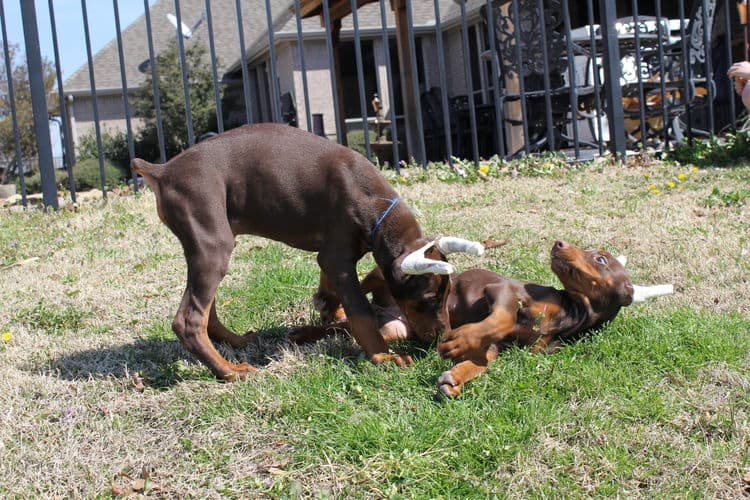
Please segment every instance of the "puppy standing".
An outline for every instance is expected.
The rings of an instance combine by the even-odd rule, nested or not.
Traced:
[[[135,173],[143,176],[155,194],[159,217],[181,241],[187,263],[187,286],[172,326],[182,344],[222,380],[235,380],[254,370],[249,364],[230,364],[216,350],[210,340],[226,342],[235,347],[246,346],[256,335],[237,336],[218,320],[214,301],[217,288],[226,273],[237,234],[254,234],[283,242],[293,247],[316,252],[321,271],[321,290],[337,294],[346,310],[353,335],[372,362],[392,361],[402,366],[411,362],[408,356],[387,353],[387,345],[378,333],[377,321],[357,280],[356,262],[371,249],[392,294],[417,331],[441,332],[449,325],[445,302],[451,285],[447,275],[453,268],[445,262],[445,255],[460,248],[479,253],[481,245],[436,245],[424,236],[414,216],[371,163],[353,151],[321,137],[281,124],[258,124],[234,129],[199,143],[162,165],[155,165],[136,158],[130,164]]]

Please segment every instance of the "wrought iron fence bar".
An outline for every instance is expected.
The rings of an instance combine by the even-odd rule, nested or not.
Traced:
[[[191,147],[195,142],[195,137],[192,116],[192,109],[190,95],[190,87],[188,77],[188,71],[185,54],[184,41],[182,31],[182,22],[180,4],[180,0],[174,0],[176,23],[176,34],[181,73],[183,88],[186,124],[188,136],[188,143]]]
[[[326,34],[326,40],[330,71],[337,71],[333,49],[332,32],[332,28],[330,16],[329,0],[322,0],[324,23]],[[332,75],[331,81],[333,102],[334,106],[334,119],[338,144],[346,144],[345,136],[347,131],[341,129],[341,119],[340,121],[341,111],[338,96],[338,86],[335,75]]]
[[[492,80],[495,126],[496,141],[497,149],[496,153],[501,156],[505,156],[505,149],[503,129],[502,104],[500,94],[500,77],[497,45],[495,37],[494,20],[494,13],[492,4],[492,0],[487,0],[486,4],[487,14],[487,26],[490,52],[491,54],[490,61],[492,74],[491,76]],[[444,80],[444,66],[441,71],[441,75]],[[436,6],[438,0],[435,0]]]
[[[692,80],[692,70],[689,62],[690,54],[690,50],[687,41],[684,23],[685,19],[685,15],[684,0],[679,0],[678,5],[678,12],[680,19],[680,36],[682,59],[681,57],[683,81],[683,91],[686,98],[690,95],[690,83]],[[687,123],[688,141],[692,146],[693,137],[692,124],[692,114],[687,106],[685,115]]]
[[[270,71],[270,85],[272,106],[271,104],[272,121],[277,122],[281,122],[280,98],[280,92],[278,78],[274,32],[274,28],[272,12],[270,0],[265,0],[269,47]]]
[[[369,129],[365,94],[363,64],[361,49],[361,43],[357,10],[357,0],[350,0],[354,36],[355,58],[359,95],[360,112],[362,116],[363,133],[366,155],[368,160],[372,161],[372,154],[369,137]]]
[[[135,157],[135,153],[132,129],[130,108],[128,94],[128,90],[123,51],[123,47],[120,22],[118,0],[113,0],[113,8],[115,20],[116,38],[118,52],[119,66],[121,77],[122,96],[125,116],[126,130],[126,137],[130,161]],[[133,184],[134,193],[138,191],[137,182],[137,174],[131,171],[131,176]]]
[[[241,4],[241,0],[235,0],[235,7],[238,26],[238,32],[240,48],[240,59],[245,110],[245,123],[249,124],[253,123],[253,119],[252,104],[250,96],[249,81],[244,32],[244,25]]]
[[[86,0],[81,0],[83,23],[86,47],[88,69],[94,122],[101,184],[102,195],[105,200],[107,198],[106,185],[106,177],[104,167],[103,149],[98,108],[98,98],[96,92],[94,69],[87,12]]]
[[[511,9],[512,7],[512,17],[514,25],[514,30],[516,65],[516,72],[518,80],[518,92],[521,109],[522,126],[524,135],[524,143],[523,150],[528,155],[530,151],[529,138],[528,113],[525,92],[525,84],[523,74],[523,66],[522,43],[520,29],[517,29],[520,22],[520,16],[518,0],[512,0]],[[515,151],[511,153],[515,155]]]
[[[631,0],[631,6],[633,13],[634,36],[635,50],[635,62],[639,104],[639,125],[641,133],[640,145],[642,150],[646,150],[646,139],[647,129],[645,96],[641,68],[643,62],[641,48],[640,30],[639,21],[640,21],[638,9],[637,0]],[[657,32],[660,31],[659,26],[660,18],[657,14]],[[663,61],[661,53],[659,55],[659,61]],[[663,71],[659,72],[663,75]]]
[[[592,75],[594,84],[594,96],[596,112],[596,122],[598,137],[597,142],[600,156],[605,152],[602,120],[603,112],[600,90],[601,88],[601,82],[597,57],[597,53],[596,34],[594,29],[589,29],[589,37],[591,52]],[[594,19],[593,0],[587,0],[587,15],[589,27],[594,25]]]
[[[68,176],[68,184],[72,203],[77,202],[76,195],[75,181],[72,169],[72,161],[71,156],[74,152],[69,149],[70,141],[70,135],[68,125],[68,118],[64,93],[61,68],[55,16],[52,0],[48,0],[48,6],[55,64],[56,79],[57,83],[61,122],[60,127],[61,137],[60,137],[63,154],[63,164]]]
[[[708,113],[709,133],[715,134],[715,121],[713,111],[713,101],[715,97],[715,90],[713,82],[713,73],[711,51],[712,47],[711,42],[712,23],[708,22],[708,14],[706,0],[701,0],[701,5],[702,17],[704,25],[703,30],[703,39],[705,55],[704,65],[706,76],[708,95]]]
[[[309,93],[307,75],[305,56],[304,43],[299,0],[294,0],[295,13],[297,33],[297,43],[300,60],[300,65],[302,80],[304,101],[307,124],[307,131],[312,133],[312,117],[310,107]]]
[[[223,110],[221,100],[221,91],[217,69],[215,43],[213,25],[213,19],[211,7],[211,0],[205,0],[205,7],[207,27],[207,31],[209,46],[213,85],[213,90],[217,121],[217,128],[219,133],[224,132]]]
[[[157,131],[157,139],[161,163],[166,163],[166,154],[161,109],[158,71],[156,58],[154,49],[152,27],[151,23],[149,1],[144,0],[144,14],[145,16],[150,67],[151,71],[151,79]]]
[[[568,66],[570,109],[574,147],[574,154],[576,159],[580,159],[580,140],[578,128],[578,106],[577,75],[572,43],[566,42]],[[563,21],[565,33],[565,39],[570,42],[571,36],[571,24],[568,0],[562,0],[563,14]]]
[[[662,125],[664,137],[664,151],[669,152],[670,148],[669,137],[669,132],[670,126],[667,107],[666,78],[665,71],[661,70],[659,75],[660,89],[662,97],[662,103],[661,107],[662,115]],[[662,8],[661,0],[656,0],[657,36],[657,54],[661,62],[665,60],[663,44],[663,38],[661,26],[662,14]]]
[[[419,90],[418,72],[414,32],[412,3],[406,0],[407,36],[412,66],[412,82],[414,91],[418,94]],[[423,168],[427,168],[427,162],[424,135],[424,131],[421,106],[420,95],[415,96],[415,106],[418,140],[417,161]]]
[[[445,139],[446,161],[453,166],[453,146],[452,127],[450,121],[450,113],[447,89],[447,84],[445,58],[445,51],[443,41],[442,26],[439,0],[434,0],[435,26],[435,30],[437,57],[440,86],[443,128]]]
[[[3,47],[5,62],[6,77],[8,84],[8,97],[10,105],[13,130],[16,166],[21,190],[22,202],[22,206],[27,207],[27,194],[25,180],[25,173],[22,158],[22,153],[20,141],[20,132],[18,126],[18,120],[15,99],[15,90],[12,75],[12,70],[10,52],[7,34],[6,20],[4,6],[4,1],[0,0],[0,26],[2,30]]]
[[[733,59],[732,52],[731,41],[732,25],[731,21],[729,0],[724,0],[723,4],[724,8],[725,38],[725,50],[728,64],[732,64]],[[727,87],[731,121],[730,130],[736,130],[736,122],[737,118],[736,113],[736,105],[735,94],[732,79],[728,77],[728,85]]]
[[[550,76],[548,43],[546,29],[546,21],[544,13],[544,5],[543,0],[537,0],[537,10],[539,17],[539,26],[541,42],[542,56],[544,94],[545,108],[545,114],[547,130],[547,139],[550,150],[556,150],[555,131],[552,113],[551,81]],[[572,86],[574,82],[569,83]],[[518,29],[518,24],[515,28]]]
[[[400,173],[398,142],[397,118],[395,108],[395,97],[392,74],[392,68],[390,54],[390,47],[385,6],[385,0],[379,0],[381,23],[381,33],[386,66],[388,95],[389,95],[389,107],[392,148],[392,159],[396,171]]]
[[[479,154],[476,117],[476,109],[474,99],[473,78],[471,72],[470,61],[471,63],[470,50],[468,36],[468,29],[466,17],[465,0],[459,0],[461,21],[462,49],[465,80],[467,87],[467,92],[469,111],[469,116],[472,146],[473,159],[475,164],[479,165]]]
[[[624,158],[626,152],[624,124],[624,112],[622,104],[622,90],[619,84],[620,78],[620,57],[617,32],[615,28],[616,12],[614,2],[607,0],[599,0],[600,12],[604,57],[605,81],[607,85],[607,96],[608,119],[610,134],[610,149],[618,158]]]

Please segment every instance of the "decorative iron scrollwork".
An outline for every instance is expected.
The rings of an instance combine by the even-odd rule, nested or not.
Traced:
[[[508,76],[520,73],[524,78],[534,74],[543,75],[545,71],[560,73],[568,65],[563,56],[566,50],[566,40],[560,29],[562,22],[562,0],[506,0],[494,2],[493,9],[498,55],[502,71]],[[542,32],[546,35],[546,45],[547,61],[545,65]],[[518,19],[514,19],[514,3],[517,3]],[[520,62],[517,51],[517,37],[520,41]]]

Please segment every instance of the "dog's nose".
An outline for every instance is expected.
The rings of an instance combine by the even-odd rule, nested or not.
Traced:
[[[568,247],[570,245],[565,241],[561,240],[557,240],[554,244],[555,248],[562,250]]]

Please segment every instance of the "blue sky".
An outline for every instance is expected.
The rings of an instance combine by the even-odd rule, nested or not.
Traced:
[[[86,63],[86,48],[84,35],[81,0],[52,0],[54,9],[63,78],[68,78],[81,66]],[[93,55],[116,37],[113,0],[86,0],[86,4]],[[35,0],[42,55],[54,63],[54,58],[48,0]],[[24,39],[20,9],[20,3],[32,0],[4,0],[4,4],[9,43],[20,45],[23,51]],[[121,28],[124,29],[144,12],[144,0],[118,0]],[[149,0],[149,5],[155,4],[155,0]]]

